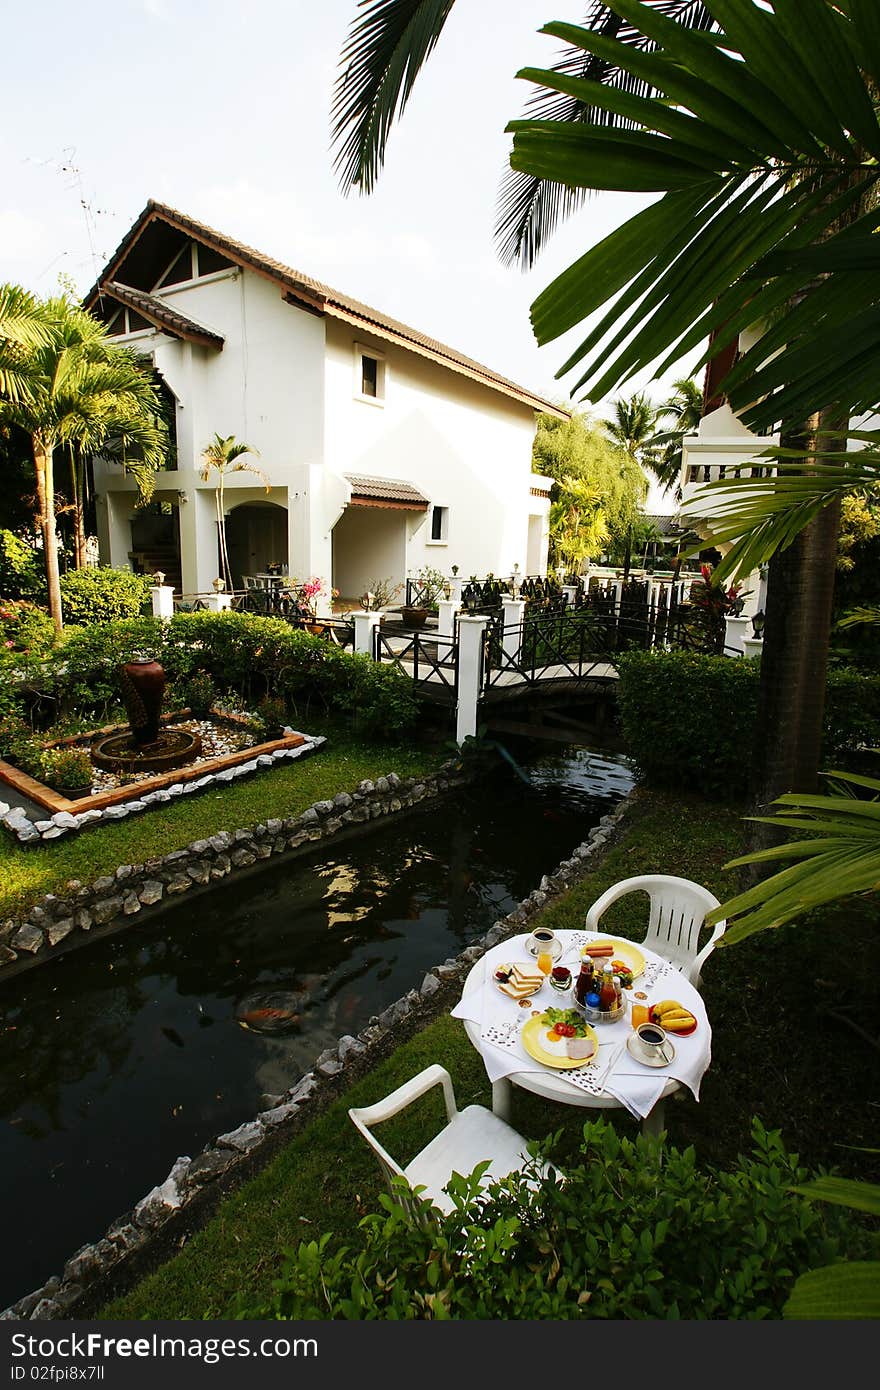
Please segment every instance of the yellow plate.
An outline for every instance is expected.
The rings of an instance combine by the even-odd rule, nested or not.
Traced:
[[[596,1050],[590,1059],[574,1059],[550,1050],[550,1045],[546,1041],[546,1035],[550,1026],[543,1014],[529,1019],[522,1029],[521,1036],[524,1049],[534,1059],[550,1067],[561,1069],[570,1069],[587,1065],[596,1059],[599,1044],[597,1036],[593,1028],[587,1024],[585,1037],[592,1040]]]
[[[637,946],[626,940],[615,938],[598,938],[594,941],[589,942],[582,948],[581,955],[588,954],[591,946],[604,945],[612,945],[615,953],[615,958],[622,960],[631,969],[634,980],[644,973],[645,967],[645,958]],[[600,958],[599,964],[603,965],[606,958]]]

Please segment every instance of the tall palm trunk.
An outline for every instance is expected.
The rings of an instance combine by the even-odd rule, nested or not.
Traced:
[[[227,590],[232,590],[227,548],[225,517],[225,502],[223,470],[220,469],[215,496],[221,568],[221,575]]]
[[[52,460],[53,448],[51,442],[39,434],[34,434],[32,440],[35,467],[40,526],[42,534],[50,613],[58,634],[63,630],[63,622],[60,590]]]
[[[753,751],[751,796],[756,810],[761,814],[777,796],[790,792],[810,792],[815,790],[820,759],[840,510],[839,501],[824,508],[787,549],[775,552],[769,566],[764,636],[755,743]],[[828,412],[812,417],[801,430],[782,437],[783,447],[803,449],[807,464],[824,431],[841,427],[840,414]],[[750,848],[758,849],[780,841],[772,826],[753,824]]]
[[[84,515],[85,461],[79,449],[71,447],[70,456],[74,554],[75,569],[80,570],[86,568],[86,541]]]

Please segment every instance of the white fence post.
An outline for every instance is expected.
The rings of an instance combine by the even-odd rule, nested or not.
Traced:
[[[172,586],[162,584],[153,586],[151,594],[153,616],[165,619],[173,617],[174,611],[173,600],[174,590]]]
[[[438,618],[437,633],[438,637],[451,639],[454,633],[455,615],[460,611],[461,603],[460,598],[442,599],[438,601]]]
[[[456,740],[460,745],[467,736],[476,736],[478,703],[481,691],[483,638],[488,619],[484,616],[461,616],[459,620],[458,665],[458,689],[456,715]]]
[[[459,576],[453,576],[448,580],[449,590],[449,600],[456,603],[460,607],[462,598],[462,594],[464,583],[463,577]]]
[[[232,595],[224,592],[215,592],[205,595],[204,599],[206,611],[217,613],[231,610],[232,600]]]
[[[748,658],[760,657],[763,649],[763,638],[745,637],[743,644],[743,655]]]
[[[508,595],[502,595],[502,621],[503,625],[502,644],[502,649],[505,655],[514,661],[519,655],[522,644],[522,632],[523,616],[526,605],[525,600],[515,599]]]
[[[736,656],[742,656],[744,652],[744,644],[747,632],[751,625],[751,621],[748,617],[728,615],[725,619],[725,647]]]
[[[574,585],[563,585],[562,589],[565,599],[566,606],[573,608],[576,604],[578,592],[578,586]]]
[[[381,620],[382,612],[378,611],[363,611],[353,613],[355,634],[354,651],[374,657],[374,633]]]

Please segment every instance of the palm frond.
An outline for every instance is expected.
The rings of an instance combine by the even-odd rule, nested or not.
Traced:
[[[735,858],[726,867],[788,859],[795,862],[713,910],[706,919],[710,923],[726,918],[729,923],[722,942],[730,946],[760,931],[779,927],[818,907],[853,893],[877,891],[880,881],[880,779],[834,772],[823,775],[847,786],[844,795],[785,795],[774,802],[775,815],[751,819],[800,831],[807,837]],[[856,794],[855,787],[874,793],[870,801]]]
[[[419,72],[436,45],[455,0],[360,0],[359,13],[344,44],[340,60],[343,70],[337,81],[331,113],[333,145],[337,148],[334,164],[344,191],[370,192],[382,167],[388,136],[395,117],[404,110]]]

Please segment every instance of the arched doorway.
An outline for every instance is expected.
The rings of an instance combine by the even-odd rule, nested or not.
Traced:
[[[243,576],[266,572],[270,565],[280,565],[284,572],[288,566],[288,515],[286,507],[270,502],[247,502],[234,507],[227,516],[226,523],[227,548],[233,585],[236,589],[243,587]]]

